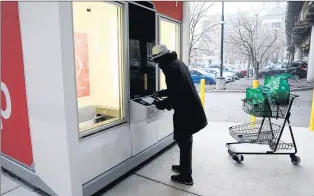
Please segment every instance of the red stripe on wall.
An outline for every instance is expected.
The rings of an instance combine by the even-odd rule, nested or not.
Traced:
[[[1,61],[2,65],[1,76],[1,120],[3,128],[2,130],[1,147],[2,152],[6,155],[30,167],[33,162],[33,158],[29,124],[25,82],[21,35],[18,8],[18,2],[1,2]]]
[[[177,19],[176,20],[182,21],[183,15],[183,2],[181,1],[153,1],[153,5],[154,4],[157,11],[157,12],[167,16],[173,19]]]

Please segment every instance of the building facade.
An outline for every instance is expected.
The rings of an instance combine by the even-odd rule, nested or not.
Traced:
[[[287,49],[289,54],[290,60],[299,61],[308,61],[307,79],[310,83],[314,81],[314,50],[310,48],[314,48],[314,35],[313,31],[314,23],[314,5],[313,1],[299,1],[297,2],[287,2],[287,8],[285,18],[286,22],[285,24],[286,28],[287,44]]]

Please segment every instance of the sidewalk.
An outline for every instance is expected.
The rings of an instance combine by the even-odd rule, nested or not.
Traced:
[[[203,130],[195,135],[194,139],[193,158],[193,168],[194,186],[188,186],[180,185],[170,182],[170,176],[174,174],[170,169],[172,164],[177,164],[179,160],[179,150],[177,146],[173,146],[145,165],[140,169],[103,194],[103,196],[142,196],[146,195],[153,196],[192,196],[196,195],[207,196],[278,196],[314,196],[314,191],[313,187],[314,181],[314,158],[312,150],[314,147],[314,132],[310,132],[306,128],[294,127],[293,129],[298,147],[298,155],[302,160],[299,166],[293,166],[288,155],[276,156],[264,156],[244,155],[244,159],[243,163],[239,164],[232,160],[228,154],[224,143],[233,141],[228,132],[228,127],[235,123],[210,122],[208,126]],[[3,176],[2,192],[4,196],[38,196],[39,194],[32,192],[15,182]],[[245,149],[258,150],[260,146],[249,145]]]
[[[39,196],[40,194],[29,188],[25,186],[21,183],[11,177],[10,177],[3,173],[1,173],[1,195],[4,196]]]

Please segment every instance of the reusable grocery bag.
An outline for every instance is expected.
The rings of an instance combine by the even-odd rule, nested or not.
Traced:
[[[260,86],[256,88],[247,88],[246,91],[246,98],[243,103],[243,110],[249,114],[258,117],[269,117],[272,115],[272,111],[268,101],[268,97],[267,95],[269,91],[269,88],[266,88],[262,86]]]
[[[263,87],[260,86],[256,88],[247,88],[246,91],[246,100],[252,103],[253,104],[264,104],[265,102],[265,95],[263,93]]]
[[[271,99],[278,105],[287,105],[289,102],[290,90],[290,86],[288,80],[288,78],[294,77],[290,74],[280,74],[282,75],[270,76],[266,76],[265,79],[264,83],[264,87],[269,88],[269,93],[268,91],[267,96]]]

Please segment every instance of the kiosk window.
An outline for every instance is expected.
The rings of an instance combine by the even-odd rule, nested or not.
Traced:
[[[123,105],[124,101],[123,74],[122,70],[123,64],[123,16],[123,7],[107,2],[73,2],[73,24],[76,80],[79,128],[80,132],[86,134],[112,126],[126,119]]]
[[[148,95],[152,95],[156,90],[156,68],[155,63],[150,61],[152,54],[152,48],[155,44],[155,38],[156,40],[155,31],[155,17],[156,13],[152,11],[142,7],[133,4],[129,4],[129,52],[130,84],[130,97],[132,100],[140,97],[144,97]]]
[[[166,45],[169,50],[176,51],[179,59],[180,57],[180,24],[166,19],[161,17],[160,18],[160,22],[159,27],[160,25],[160,31],[159,36],[160,34],[159,40],[160,38],[160,43]],[[166,89],[165,77],[161,70],[160,73],[160,89]]]

